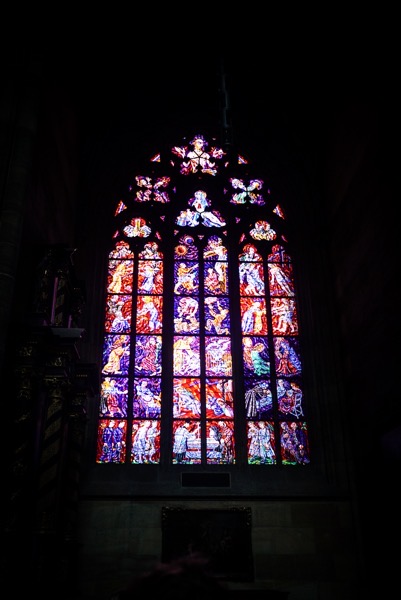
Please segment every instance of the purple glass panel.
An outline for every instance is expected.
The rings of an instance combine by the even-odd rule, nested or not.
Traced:
[[[278,403],[278,409],[282,417],[287,416],[293,419],[302,417],[304,415],[302,403],[303,393],[299,382],[293,378],[290,379],[278,378],[276,383]]]
[[[161,336],[149,336],[141,335],[136,337],[135,360],[135,375],[151,376],[160,375],[162,370],[161,359],[162,340]]]
[[[199,333],[199,303],[197,299],[189,296],[174,297],[174,333]]]
[[[137,418],[142,418],[151,419],[160,418],[161,412],[161,378],[135,378],[134,381],[133,408],[133,416]]]
[[[103,364],[102,373],[107,374],[118,374],[127,375],[128,373],[129,363],[130,339],[128,335],[106,335],[104,339],[103,348]]]
[[[101,463],[122,463],[125,461],[126,451],[126,444],[127,422],[122,420],[106,419],[99,421],[97,440],[97,455],[96,462]]]
[[[248,419],[269,419],[273,417],[273,402],[271,388],[269,379],[261,381],[251,378],[245,378],[245,401],[246,415]]]
[[[226,297],[222,298],[207,296],[204,303],[205,325],[206,332],[218,335],[230,334],[229,299]]]
[[[180,259],[191,260],[198,260],[198,250],[196,246],[193,238],[187,235],[181,237],[179,241],[180,242],[175,248],[175,259],[182,260]]]
[[[290,465],[300,464],[304,465],[310,463],[309,451],[309,447],[307,426],[305,422],[294,422],[281,422],[280,425],[281,447],[281,458],[284,465]]]
[[[302,369],[299,351],[299,343],[298,338],[292,337],[284,338],[286,337],[278,337],[274,339],[275,365],[277,375],[297,375],[301,373]]]
[[[270,375],[270,367],[268,347],[268,338],[244,336],[243,339],[243,349],[244,371],[245,375],[255,375],[259,376]]]

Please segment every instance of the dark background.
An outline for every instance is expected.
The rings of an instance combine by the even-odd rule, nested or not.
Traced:
[[[18,27],[7,43],[3,58],[4,106],[13,106],[7,95],[13,89],[19,102],[18,88],[29,88],[30,81],[37,93],[38,119],[28,179],[14,298],[22,299],[37,246],[60,243],[78,249],[75,261],[79,273],[87,281],[87,328],[90,333],[85,351],[92,361],[99,344],[101,266],[95,255],[120,195],[124,194],[140,163],[157,152],[162,144],[180,145],[182,137],[202,133],[220,136],[222,125],[222,82],[219,69],[223,63],[229,98],[232,141],[239,152],[256,162],[281,202],[310,223],[306,244],[324,255],[331,297],[322,296],[320,311],[328,310],[327,328],[338,333],[340,388],[344,393],[343,418],[349,437],[349,459],[352,481],[356,491],[356,518],[360,521],[369,577],[383,585],[395,578],[398,563],[397,542],[399,530],[401,435],[401,413],[399,389],[398,211],[399,197],[398,183],[399,105],[397,51],[391,13],[367,14],[368,9],[352,18],[338,8],[335,16],[328,7],[326,14],[309,15],[308,26],[273,18],[257,11],[250,20],[239,13],[234,26],[231,21],[213,22],[210,29],[190,18],[179,28],[174,19],[167,20],[160,35],[152,20],[121,13],[118,21],[126,21],[127,29],[99,27],[95,20],[79,30],[64,21],[64,14],[50,15],[51,35],[42,33],[43,27],[31,27],[28,36]],[[14,303],[5,327],[11,339],[19,314]],[[75,13],[74,26],[82,17]]]

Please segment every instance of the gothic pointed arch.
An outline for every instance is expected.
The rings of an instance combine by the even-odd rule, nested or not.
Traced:
[[[96,460],[97,464],[128,465],[132,468],[206,470],[220,468],[231,471],[246,469],[266,470],[308,466],[312,460],[309,443],[307,401],[304,387],[296,278],[294,273],[291,241],[288,236],[285,209],[262,174],[254,172],[253,163],[243,156],[223,148],[216,139],[198,133],[154,154],[143,170],[136,172],[124,196],[116,201],[113,228],[108,253]]]

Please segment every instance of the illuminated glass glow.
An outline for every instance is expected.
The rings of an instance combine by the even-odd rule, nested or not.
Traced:
[[[231,156],[214,142],[198,134],[165,153],[155,153],[149,162],[149,172],[136,175],[125,196],[118,201],[114,213],[115,224],[108,259],[105,300],[98,432],[96,462],[141,465],[220,465],[250,468],[303,465],[310,463],[309,444],[299,336],[297,297],[292,259],[288,253],[285,212],[261,179],[248,176],[248,160],[241,156]]]
[[[264,205],[265,203],[262,195],[258,191],[262,189],[263,185],[263,181],[255,179],[250,181],[246,184],[242,179],[232,178],[231,177],[230,182],[233,189],[239,189],[243,191],[233,193],[230,202],[234,204],[245,204],[247,201],[251,204]]]
[[[140,202],[153,202],[151,201],[166,203],[170,201],[168,193],[164,188],[167,188],[171,178],[163,177],[158,178],[153,182],[151,177],[136,176],[137,191],[135,193],[136,200]],[[129,186],[129,191],[133,190],[133,186]]]

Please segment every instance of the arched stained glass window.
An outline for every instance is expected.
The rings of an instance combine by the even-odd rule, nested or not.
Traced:
[[[99,417],[96,462],[138,465],[248,466],[253,465],[283,466],[308,464],[310,459],[295,280],[284,210],[259,174],[255,174],[249,161],[222,149],[215,140],[197,135],[152,157],[144,170],[135,174],[125,196],[117,202],[108,257]]]

